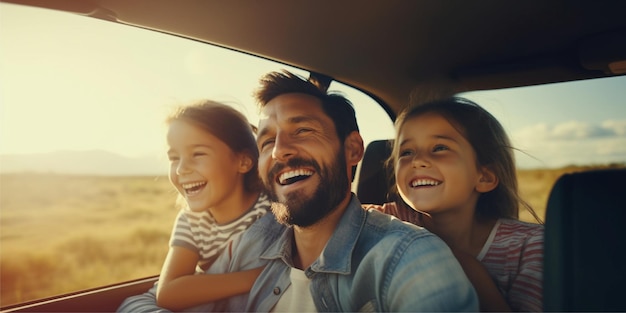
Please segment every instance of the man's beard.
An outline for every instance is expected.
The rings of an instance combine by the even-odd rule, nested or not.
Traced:
[[[273,167],[268,176],[268,183],[269,195],[272,202],[272,210],[278,222],[288,225],[296,225],[302,227],[311,226],[325,217],[335,210],[339,203],[344,200],[349,188],[349,184],[347,174],[347,167],[343,150],[340,148],[340,152],[331,166],[322,169],[316,161],[312,160],[306,160],[299,158],[291,159],[285,164],[278,164]],[[312,196],[307,197],[302,190],[292,192],[286,195],[284,202],[280,202],[274,187],[275,178],[277,173],[286,167],[298,168],[296,167],[308,166],[313,167],[320,177],[320,181],[318,187]]]

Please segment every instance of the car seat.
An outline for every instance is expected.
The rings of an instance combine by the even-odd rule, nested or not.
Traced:
[[[559,178],[551,191],[546,211],[544,254],[544,311],[622,311],[626,311],[626,266],[626,169],[612,169],[566,174]]]
[[[376,140],[371,142],[367,145],[359,172],[359,178],[357,186],[357,195],[362,204],[382,204],[389,201],[388,195],[390,178],[391,173],[385,168],[385,162],[391,154],[392,144],[392,140]]]

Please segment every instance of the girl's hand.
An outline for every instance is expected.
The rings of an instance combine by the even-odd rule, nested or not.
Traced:
[[[385,212],[382,205],[372,204],[362,204],[362,208],[366,210],[374,209],[376,210],[384,213]]]

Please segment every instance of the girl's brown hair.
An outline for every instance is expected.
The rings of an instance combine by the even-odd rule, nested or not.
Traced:
[[[227,105],[217,102],[209,100],[205,100],[186,106],[180,107],[166,119],[166,123],[170,123],[175,120],[183,120],[193,123],[222,141],[234,152],[247,154],[252,159],[252,168],[244,176],[244,186],[247,192],[257,192],[262,189],[262,185],[258,171],[258,160],[259,154],[253,128],[244,115],[235,109]]]
[[[397,144],[399,131],[408,119],[432,112],[442,116],[468,140],[476,154],[478,166],[484,166],[491,169],[500,182],[494,190],[481,194],[476,206],[476,211],[477,218],[510,218],[519,219],[519,204],[524,206],[539,223],[541,220],[530,206],[519,196],[513,148],[504,129],[495,117],[477,104],[467,99],[459,97],[452,97],[411,107],[401,113],[395,123]],[[386,164],[392,168],[397,160],[399,145],[394,144],[391,155]],[[397,195],[397,188],[393,180],[391,191]],[[394,198],[401,199],[396,195]]]

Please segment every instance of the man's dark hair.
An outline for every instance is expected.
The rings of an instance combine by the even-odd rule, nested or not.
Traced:
[[[337,134],[342,144],[350,133],[354,131],[359,131],[353,106],[351,102],[342,95],[338,93],[330,93],[316,83],[302,78],[287,71],[280,72],[271,72],[267,74],[260,79],[260,88],[256,91],[254,95],[261,109],[270,101],[276,97],[284,94],[293,93],[297,93],[306,94],[317,98],[321,101],[323,110],[332,120],[335,126]]]

